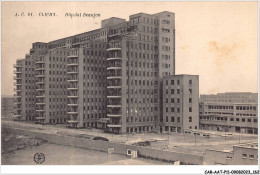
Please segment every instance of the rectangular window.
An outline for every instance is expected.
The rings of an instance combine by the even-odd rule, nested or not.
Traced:
[[[174,117],[171,117],[171,122],[174,122]]]
[[[192,107],[189,107],[189,112],[192,112]]]
[[[189,120],[189,122],[192,122],[192,117],[190,115]]]
[[[247,158],[247,154],[242,154],[242,158],[245,159]]]
[[[189,103],[192,103],[192,98],[189,98]]]
[[[171,80],[171,85],[174,85],[174,80]]]

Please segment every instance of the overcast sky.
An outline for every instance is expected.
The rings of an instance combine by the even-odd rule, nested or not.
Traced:
[[[24,58],[29,51],[33,42],[45,42],[81,33],[101,27],[101,20],[113,17],[123,18],[128,20],[130,15],[141,12],[152,14],[162,11],[170,11],[175,13],[176,43],[176,74],[195,74],[200,76],[200,94],[204,94],[224,92],[257,92],[257,71],[258,67],[257,48],[257,2],[2,2],[2,41],[1,70],[2,74],[1,79],[2,84],[1,89],[2,95],[14,95],[13,65],[17,58]],[[65,13],[98,13],[102,16],[94,19],[85,17],[77,18],[73,18],[65,17]],[[27,16],[21,17],[15,17],[16,12],[19,14],[23,12],[26,14],[31,12],[35,14],[47,12],[54,12],[58,15],[54,17]]]

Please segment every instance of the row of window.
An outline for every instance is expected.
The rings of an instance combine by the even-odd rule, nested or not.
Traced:
[[[151,99],[147,98],[146,100],[145,99],[144,97],[142,101],[140,98],[138,102],[138,99],[135,98],[133,101],[133,98],[130,98],[130,103],[145,103],[145,101],[149,102],[150,100],[152,104],[153,103],[158,103],[158,98],[149,98]],[[127,99],[127,104],[129,101],[127,97]]]
[[[220,112],[205,112],[205,114],[210,114],[225,115],[233,115],[235,114],[234,113]],[[256,114],[248,113],[244,114],[246,113],[242,114],[241,113],[237,113],[234,115],[239,116],[256,116]]]
[[[242,153],[242,159],[248,159],[246,158],[253,159],[255,158],[255,156],[251,154],[247,155],[246,153]],[[232,158],[232,157],[231,156],[231,158]]]
[[[200,119],[208,120],[217,121],[227,121],[228,119],[225,117],[213,117],[215,118],[209,117],[207,117],[203,116],[205,117],[200,117]],[[256,123],[257,123],[257,119],[252,119],[238,118],[229,118],[229,122],[230,121],[234,121],[239,122],[239,121],[244,122],[248,121],[246,122],[252,122],[252,121]]]
[[[158,120],[158,116],[149,116],[151,117],[148,116],[146,117],[138,117],[140,118],[134,117],[136,118],[132,117],[127,117],[127,123],[132,122],[147,122],[152,121],[150,122],[157,121]]]
[[[174,109],[174,107],[169,108],[171,109],[170,113],[171,112],[175,112],[175,107]],[[180,113],[180,109],[181,108],[177,107],[177,111],[176,112],[178,113]],[[192,107],[189,107],[189,112],[192,112]],[[166,112],[169,112],[169,111],[167,106],[165,109]]]
[[[165,118],[165,122],[170,122],[174,123],[175,122],[180,123],[180,117],[175,117],[173,116],[171,117],[166,116]],[[190,117],[189,122],[192,122],[192,117]],[[174,119],[177,118],[177,120]],[[170,118],[170,121],[169,119]]]
[[[159,22],[157,22],[159,21],[151,18],[149,18],[138,16],[139,17],[131,18],[130,21],[132,24],[142,23],[145,23],[153,25],[158,25]]]
[[[178,94],[180,94],[180,89],[176,89],[177,90],[176,92],[175,89],[173,89],[171,89],[170,92],[171,94],[175,94],[175,93],[175,91],[177,95]],[[169,94],[169,90],[167,88],[165,91],[166,94]],[[189,94],[192,94],[192,89],[189,89]]]
[[[165,99],[165,103],[168,103],[170,100],[169,96],[168,98]],[[175,103],[175,99],[173,98],[171,98],[171,102],[171,103]],[[180,99],[178,97],[177,99],[177,103],[180,103]],[[189,103],[192,103],[192,98],[189,98]]]

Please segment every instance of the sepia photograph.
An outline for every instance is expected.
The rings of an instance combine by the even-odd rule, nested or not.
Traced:
[[[130,167],[127,165],[143,165],[140,167],[184,167],[179,171],[192,173],[195,164],[205,168],[199,172],[203,174],[259,174],[258,159],[258,1],[252,1],[190,1],[135,1],[131,2],[117,1],[81,1],[77,2],[41,1],[1,1],[1,167],[11,167],[7,165],[32,165],[37,168],[43,165],[98,165],[98,169],[105,167]],[[217,173],[214,167],[220,167],[222,171]],[[239,165],[226,169],[226,165]],[[246,170],[242,165],[250,165]],[[209,168],[204,169],[209,165],[216,165]]]

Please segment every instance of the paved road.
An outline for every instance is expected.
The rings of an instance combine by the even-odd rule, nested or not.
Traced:
[[[2,124],[11,127],[22,128],[30,130],[36,130],[39,132],[58,134],[72,135],[76,135],[83,134],[95,136],[101,136],[107,138],[113,142],[119,142],[129,144],[139,141],[152,140],[164,140],[161,145],[157,143],[157,148],[161,149],[166,146],[169,150],[173,150],[182,152],[186,152],[201,153],[205,149],[209,148],[222,150],[225,149],[232,149],[233,145],[241,143],[256,142],[257,140],[257,135],[246,134],[232,133],[232,137],[227,135],[231,133],[226,133],[226,138],[224,132],[220,132],[200,130],[196,130],[197,133],[200,133],[200,135],[196,135],[187,133],[186,134],[180,133],[161,134],[151,133],[145,133],[122,135],[116,135],[105,133],[101,130],[97,129],[73,129],[65,128],[65,125],[37,125],[33,123],[13,121],[2,120]],[[208,139],[203,136],[204,133],[207,133],[211,136]]]

